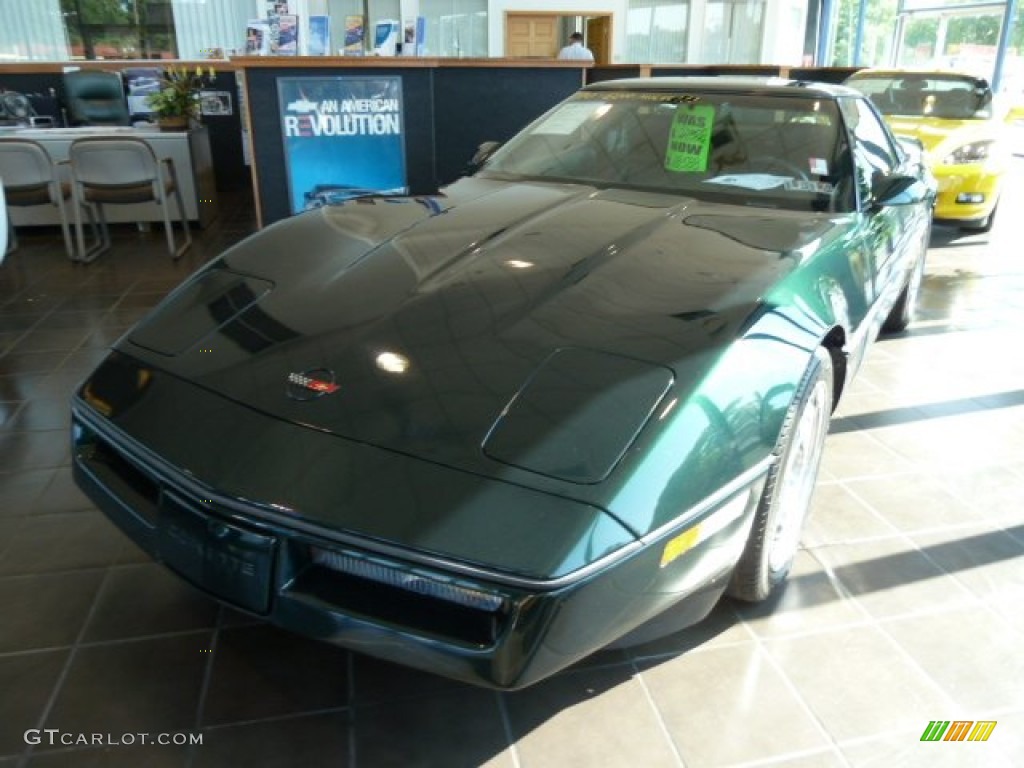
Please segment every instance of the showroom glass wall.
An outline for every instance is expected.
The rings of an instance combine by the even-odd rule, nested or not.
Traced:
[[[627,28],[627,51],[625,61],[636,63],[661,62],[687,62],[687,45],[690,4],[676,0],[632,0],[629,4],[626,20]]]
[[[0,61],[98,59],[171,58],[191,59],[204,58],[210,49],[240,50],[243,46],[247,21],[264,13],[266,2],[257,0],[0,0]],[[426,55],[445,56],[487,56],[487,0],[420,0],[420,12],[427,20],[427,40],[433,43]],[[290,10],[304,17],[311,13],[329,14],[332,19],[332,51],[338,51],[344,44],[344,18],[350,15],[364,15],[364,0],[290,0]],[[399,0],[370,0],[370,18],[399,18]]]
[[[233,52],[243,47],[247,19],[262,15],[267,5],[266,0],[19,0],[0,0],[0,61],[160,58],[202,59],[212,48]],[[766,48],[767,37],[776,35],[765,21],[770,9],[766,0],[612,0],[609,5],[619,28],[614,60],[620,63],[778,63],[778,49]],[[488,50],[488,26],[491,14],[488,0],[419,0],[419,12],[427,22],[425,55],[447,57],[485,57],[502,53]],[[290,10],[302,16],[327,13],[332,19],[332,52],[344,46],[344,17],[367,14],[370,19],[401,18],[401,0],[289,0]],[[788,0],[787,13],[794,12],[802,24],[808,0]]]
[[[835,29],[830,63],[837,66],[863,65],[868,66],[950,69],[968,72],[991,80],[994,73],[1001,30],[1006,13],[1006,3],[971,0],[868,0],[859,56],[856,47],[857,24],[861,0],[838,0]],[[1024,95],[1024,19],[1019,12],[1007,37],[1008,45],[1002,71],[1001,90]]]
[[[766,2],[762,0],[709,0],[705,12],[705,37],[703,59],[708,62],[749,63],[759,63],[764,32]]]

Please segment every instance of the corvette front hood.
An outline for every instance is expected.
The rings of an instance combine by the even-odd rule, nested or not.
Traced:
[[[606,474],[673,382],[684,391],[697,384],[758,306],[760,296],[794,266],[800,246],[820,237],[833,223],[825,216],[710,205],[668,196],[566,185],[516,184],[469,178],[450,187],[446,197],[400,201],[358,201],[287,220],[232,250],[172,296],[131,334],[123,350],[175,375],[274,417],[365,443],[485,474],[499,473],[501,462],[580,482],[595,482]],[[587,350],[558,357],[556,386],[532,387],[530,394],[555,392],[546,425],[534,420],[535,438],[524,440],[522,425],[506,424],[489,443],[485,442],[500,416],[538,373],[557,350]],[[555,466],[548,459],[598,435],[608,442],[600,458],[588,468]],[[607,418],[607,409],[628,390],[643,399],[626,418]],[[590,415],[570,429],[566,426],[579,412]],[[536,449],[526,442],[554,440]],[[627,390],[640,377],[648,384]]]

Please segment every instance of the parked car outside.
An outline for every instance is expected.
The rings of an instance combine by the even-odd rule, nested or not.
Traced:
[[[935,183],[920,159],[903,149],[866,98],[846,87],[776,80],[663,78],[592,84],[545,114],[499,149],[488,143],[471,175],[428,197],[355,199],[283,219],[232,248],[188,279],[122,339],[76,392],[72,402],[74,478],[91,499],[143,549],[216,599],[287,628],[378,657],[477,684],[509,689],[530,685],[613,643],[626,644],[696,623],[726,594],[761,601],[779,589],[791,567],[814,488],[831,414],[880,329],[901,330],[910,322],[928,243]]]
[[[846,84],[861,91],[873,101],[896,134],[914,137],[924,144],[926,160],[938,183],[939,192],[935,210],[935,220],[981,231],[989,231],[994,223],[1004,178],[1008,168],[1011,152],[1006,111],[997,109],[987,80],[969,74],[950,72],[869,69],[858,72],[846,80]]]

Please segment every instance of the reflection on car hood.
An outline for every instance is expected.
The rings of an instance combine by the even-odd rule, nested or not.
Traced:
[[[500,471],[480,448],[499,415],[555,349],[582,348],[666,368],[683,393],[700,381],[726,345],[740,333],[768,287],[793,269],[798,250],[835,225],[827,216],[709,204],[672,196],[570,185],[507,183],[476,178],[459,181],[436,198],[356,201],[285,220],[242,243],[170,297],[132,333],[122,349],[154,365],[264,413],[358,441],[486,474]],[[287,391],[292,373],[337,383],[337,392],[293,400]]]
[[[887,117],[887,121],[895,134],[919,139],[924,146],[929,159],[941,161],[947,153],[959,147],[972,142],[987,140],[995,140],[999,137],[1001,125],[991,120],[950,120],[930,118],[896,117]]]

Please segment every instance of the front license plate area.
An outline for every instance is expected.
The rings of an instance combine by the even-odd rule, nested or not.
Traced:
[[[255,533],[195,510],[173,496],[165,493],[160,504],[158,535],[158,550],[160,558],[166,565],[199,587],[226,601],[253,612],[266,613],[269,609],[271,579],[276,543],[275,537]]]

